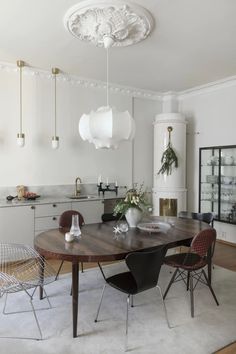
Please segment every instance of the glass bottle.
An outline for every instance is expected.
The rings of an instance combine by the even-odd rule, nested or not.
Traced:
[[[78,215],[72,215],[72,222],[70,232],[72,234],[76,237],[80,236],[81,234],[81,230],[79,224],[79,219]]]

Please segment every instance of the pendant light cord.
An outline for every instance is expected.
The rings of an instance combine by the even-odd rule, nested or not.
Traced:
[[[56,72],[54,75],[54,136],[56,137],[57,124],[56,123],[57,107],[57,103],[56,98],[57,94],[56,87]]]
[[[20,69],[20,134],[22,134],[22,67],[18,68]]]
[[[106,89],[107,93],[106,91],[107,101],[107,108],[109,105],[109,48],[106,48],[106,64],[107,62],[106,69],[106,74],[107,80],[106,85]]]

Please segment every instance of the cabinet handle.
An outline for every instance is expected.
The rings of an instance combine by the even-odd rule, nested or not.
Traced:
[[[35,209],[35,206],[31,206],[31,209]]]
[[[53,204],[53,207],[57,207],[57,205],[55,204]]]
[[[56,220],[57,220],[57,217],[54,217],[51,219]]]

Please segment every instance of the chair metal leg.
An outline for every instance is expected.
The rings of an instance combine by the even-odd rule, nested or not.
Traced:
[[[175,279],[177,273],[178,271],[178,267],[173,274],[171,279],[164,294],[163,299],[165,299],[170,288]]]
[[[36,315],[36,313],[33,303],[32,299],[31,297],[30,302],[32,308],[34,317],[38,328],[40,334],[40,338],[38,339],[42,340],[42,334],[41,329],[39,324],[38,319]]]
[[[106,284],[104,284],[102,292],[100,301],[97,312],[94,322],[97,322],[98,321],[98,317],[100,310],[103,298],[104,293],[106,286]]]
[[[167,312],[166,306],[164,300],[161,287],[158,285],[156,287],[159,291],[161,298],[164,310],[166,321],[169,328],[171,329],[171,328],[168,317]]]
[[[128,345],[128,325],[129,311],[130,299],[130,295],[128,295],[127,300],[127,304],[126,319],[126,329],[125,344],[125,351],[127,351]]]
[[[189,289],[189,283],[190,277],[190,273],[188,270],[187,275],[187,292]]]
[[[131,307],[134,307],[134,297],[135,296],[131,295]]]
[[[190,292],[191,308],[191,317],[194,317],[194,297],[193,290],[194,292],[193,287],[193,278],[191,272],[190,274],[190,280],[189,278],[190,286]]]
[[[58,270],[56,275],[55,280],[57,280],[60,272],[63,265],[64,261],[61,261],[61,263]]]
[[[6,311],[7,303],[8,293],[6,293],[4,305],[2,312],[5,315],[17,314],[21,313],[32,312],[32,310],[13,311],[9,312],[10,311]],[[47,294],[44,288],[43,287],[43,291],[45,294],[45,298],[46,298],[49,305],[49,307],[41,308],[40,308],[35,311],[38,311],[47,310],[52,308],[52,306],[49,299]],[[21,289],[24,290],[26,294],[30,297],[31,300],[33,300],[33,296],[35,292],[35,291],[31,294],[25,289]]]
[[[4,305],[3,312],[5,315],[21,313],[26,312],[33,312],[34,317],[39,333],[39,338],[27,337],[21,337],[5,336],[1,336],[0,338],[22,339],[38,340],[42,340],[43,339],[42,332],[40,327],[39,322],[37,317],[35,308],[33,304],[33,296],[29,294],[29,292],[25,289],[21,289],[24,290],[26,294],[30,297],[30,303],[32,310],[21,311],[11,312],[7,312],[5,311],[6,309],[8,293],[6,293],[5,301]],[[52,308],[52,307],[45,289],[43,289],[44,292],[50,308]],[[45,310],[49,308],[43,308],[44,309],[36,309],[39,310]]]
[[[217,305],[218,307],[219,305],[219,303],[217,299],[213,289],[208,279],[204,270],[204,268],[202,271],[208,286]]]
[[[84,273],[83,261],[82,263],[81,261],[81,272]]]

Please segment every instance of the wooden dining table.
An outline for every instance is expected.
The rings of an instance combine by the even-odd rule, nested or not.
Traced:
[[[34,248],[44,257],[72,262],[72,308],[73,330],[73,337],[77,337],[78,308],[79,286],[79,262],[101,262],[122,260],[130,253],[135,251],[150,250],[166,245],[170,248],[176,247],[182,245],[189,245],[193,237],[202,230],[212,228],[207,224],[198,220],[175,218],[177,217],[150,217],[147,221],[154,224],[163,222],[167,224],[168,229],[164,228],[157,229],[154,227],[152,231],[135,228],[130,228],[126,233],[114,234],[114,227],[118,224],[115,221],[103,223],[88,224],[81,227],[82,235],[70,243],[65,241],[64,236],[68,229],[59,228],[43,232],[36,237],[34,243]],[[209,280],[211,278],[211,261],[209,258],[208,271]]]

